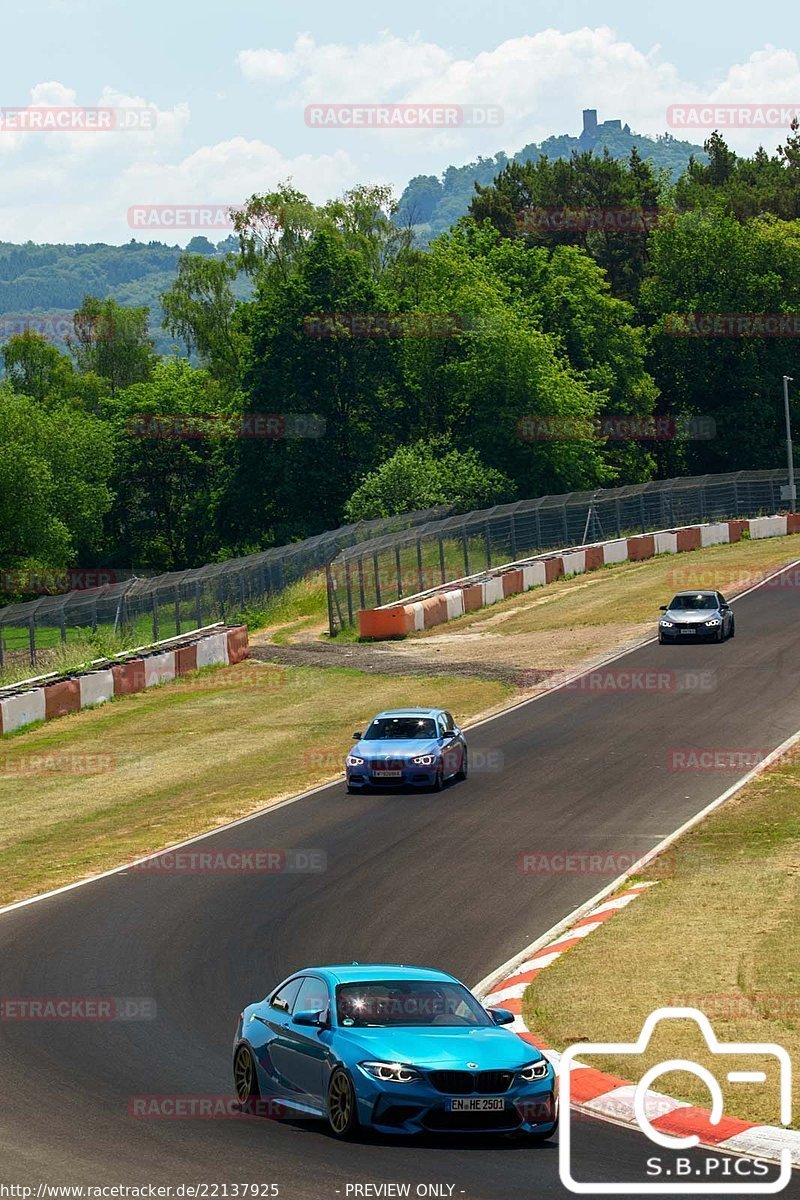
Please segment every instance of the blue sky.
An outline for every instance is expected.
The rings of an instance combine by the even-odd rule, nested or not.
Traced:
[[[601,117],[621,117],[642,133],[665,132],[668,104],[708,101],[800,104],[797,3],[705,5],[678,0],[667,6],[575,0],[549,5],[471,0],[356,4],[211,3],[205,0],[28,0],[28,4],[0,0],[0,25],[4,47],[0,107],[146,104],[159,110],[157,128],[146,133],[58,134],[0,132],[0,240],[129,240],[129,206],[232,204],[289,176],[318,202],[358,182],[391,183],[399,193],[408,178],[503,149],[512,152],[551,133],[578,132],[582,107],[597,106]],[[303,116],[308,103],[429,102],[500,107],[503,123],[490,129],[366,130],[309,128]],[[750,152],[759,140],[774,149],[784,130],[727,133],[734,148]],[[148,236],[184,242],[192,235],[153,231]],[[684,135],[700,143],[707,134],[696,130]]]

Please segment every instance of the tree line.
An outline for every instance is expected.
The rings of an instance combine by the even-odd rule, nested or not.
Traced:
[[[684,319],[693,314],[800,314],[800,137],[796,121],[779,151],[738,158],[716,133],[675,183],[632,152],[626,163],[584,152],[565,159],[506,164],[489,187],[478,186],[468,215],[423,248],[401,221],[388,189],[362,186],[320,207],[289,185],[252,198],[234,217],[237,238],[225,255],[186,252],[161,300],[166,332],[186,350],[183,356],[157,353],[147,307],[87,296],[74,316],[64,349],[31,330],[3,342],[4,381],[0,385],[0,563],[9,567],[111,566],[156,571],[189,567],[304,537],[349,521],[448,502],[467,509],[522,497],[639,482],[661,476],[781,465],[781,376],[791,371],[797,341],[790,336],[709,334]]]

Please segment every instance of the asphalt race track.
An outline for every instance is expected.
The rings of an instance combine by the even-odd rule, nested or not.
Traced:
[[[128,1115],[133,1096],[231,1095],[230,1047],[237,1013],[290,970],[319,962],[384,960],[442,967],[473,985],[611,880],[588,874],[522,875],[517,864],[521,851],[646,851],[722,792],[745,772],[674,771],[666,763],[674,747],[773,749],[800,726],[800,592],[794,586],[764,586],[736,601],[737,638],[722,645],[643,647],[615,662],[614,669],[675,671],[675,685],[635,692],[561,689],[475,729],[469,738],[473,769],[468,780],[438,794],[348,796],[340,783],[205,839],[196,849],[307,848],[325,852],[328,869],[317,874],[189,873],[128,871],[0,916],[0,994],[5,997],[152,997],[158,1009],[153,1021],[82,1023],[7,1021],[0,1023],[0,1181],[11,1183],[275,1183],[288,1199],[347,1196],[347,1184],[394,1182],[454,1184],[452,1195],[497,1200],[568,1195],[558,1179],[556,1146],[529,1147],[474,1137],[418,1143],[367,1138],[350,1145],[336,1143],[318,1123],[235,1119],[198,1120],[136,1119]],[[643,1161],[655,1148],[642,1136],[606,1123],[581,1121],[575,1131],[574,1175],[584,1180],[644,1180]],[[800,1196],[795,1180],[783,1195]]]

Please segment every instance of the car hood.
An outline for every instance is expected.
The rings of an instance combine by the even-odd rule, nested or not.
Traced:
[[[508,1030],[496,1026],[447,1028],[439,1026],[416,1028],[338,1028],[336,1036],[346,1047],[346,1056],[353,1061],[368,1059],[383,1061],[401,1062],[431,1070],[476,1069],[481,1070],[514,1069],[543,1057],[539,1051]],[[468,1069],[467,1063],[478,1065]]]
[[[696,623],[715,618],[719,618],[720,615],[718,610],[714,608],[709,609],[687,610],[683,609],[679,610],[669,610],[664,614],[664,618],[672,621],[677,624],[688,623]]]
[[[435,739],[388,739],[384,740],[363,740],[358,742],[350,753],[366,758],[385,757],[404,759],[427,754],[438,754],[441,749],[440,743]]]

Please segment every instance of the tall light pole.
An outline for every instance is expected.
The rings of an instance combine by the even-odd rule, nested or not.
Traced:
[[[784,374],[783,380],[787,451],[787,460],[789,480],[788,498],[791,503],[795,503],[796,499],[796,493],[794,475],[793,453],[791,431],[788,384],[794,378]]]

